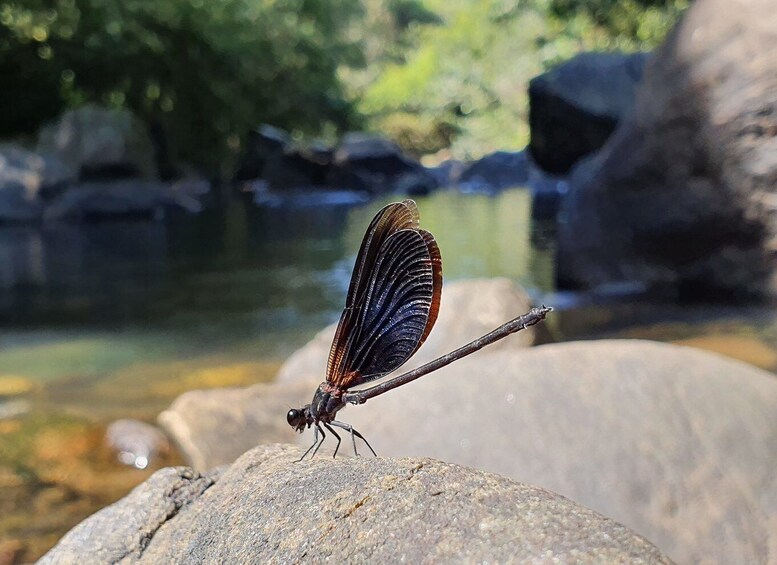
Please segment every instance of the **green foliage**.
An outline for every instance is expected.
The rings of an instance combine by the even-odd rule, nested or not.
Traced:
[[[199,164],[215,165],[239,148],[240,138],[250,128],[264,121],[292,131],[297,136],[335,136],[339,131],[364,125],[388,133],[409,150],[419,155],[446,149],[455,157],[472,157],[497,149],[519,149],[528,139],[526,86],[533,76],[583,50],[636,50],[652,48],[661,40],[690,0],[0,0],[0,75],[5,80],[0,93],[0,137],[34,133],[39,126],[68,108],[88,102],[132,109],[156,129],[166,131],[177,157]]]
[[[228,144],[234,148],[247,129],[265,120],[304,134],[348,127],[353,116],[337,77],[338,66],[361,63],[360,50],[341,33],[353,13],[358,13],[359,0],[0,0],[0,69],[5,83],[0,95],[0,137],[28,132],[66,108],[89,102],[133,109],[149,122],[164,125],[180,157],[211,165],[223,158]]]
[[[549,67],[584,50],[611,50],[634,51],[652,48],[660,42],[687,4],[687,0],[457,0],[424,0],[423,7],[439,16],[440,23],[413,27],[402,37],[407,47],[394,58],[369,57],[372,79],[355,86],[360,111],[368,117],[373,127],[390,131],[409,150],[422,153],[448,146],[450,156],[468,158],[499,149],[521,149],[528,141],[527,113],[528,109],[527,86],[530,79]],[[444,137],[434,132],[446,132]]]

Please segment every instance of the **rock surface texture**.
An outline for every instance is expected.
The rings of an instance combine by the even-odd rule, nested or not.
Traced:
[[[718,355],[683,347],[633,340],[606,340],[484,351],[369,401],[365,406],[347,407],[337,417],[360,430],[380,455],[429,457],[474,467],[547,488],[614,519],[645,536],[678,563],[769,563],[777,553],[777,474],[777,376]],[[177,419],[179,427],[166,426],[201,470],[229,460],[258,443],[290,438],[284,412],[309,402],[323,372],[329,339],[319,338],[298,352],[281,371],[285,382],[242,390],[195,392],[182,396],[166,414]],[[328,460],[335,442],[329,437],[317,457]],[[313,441],[311,431],[296,437],[304,449]],[[344,437],[341,455],[353,451]]]
[[[777,388],[777,376],[736,361],[694,349],[643,341],[606,340],[545,345],[516,351],[482,352],[339,414],[339,419],[355,426],[367,438],[379,455],[432,457],[485,470],[549,489],[615,519],[645,536],[678,563],[771,563],[777,555]],[[299,437],[301,447],[313,441],[311,432]],[[335,445],[328,440],[322,451]]]
[[[97,513],[72,530],[39,563],[81,563],[88,554],[91,563],[353,563],[376,562],[441,563],[459,562],[615,564],[671,563],[654,546],[625,527],[553,493],[487,473],[427,459],[342,458],[334,461],[322,458],[295,463],[299,450],[289,446],[266,446],[249,451],[221,474],[198,475],[185,468],[161,470],[124,499]]]
[[[680,294],[691,298],[774,293],[777,261],[777,66],[777,13],[773,0],[699,0],[693,3],[665,42],[648,62],[632,114],[624,121],[599,153],[573,170],[571,192],[562,205],[558,249],[558,280],[563,288],[588,288],[616,282],[640,281],[679,289]]]

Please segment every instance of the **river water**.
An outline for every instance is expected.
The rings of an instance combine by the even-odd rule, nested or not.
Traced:
[[[340,314],[357,248],[372,216],[390,197],[357,204],[324,198],[266,207],[234,201],[220,210],[194,215],[176,215],[165,222],[143,221],[99,222],[82,226],[0,227],[0,554],[8,543],[19,559],[34,559],[76,521],[122,495],[151,472],[121,468],[102,442],[105,424],[122,416],[151,420],[179,394],[193,388],[245,385],[272,378],[282,360]],[[509,277],[526,288],[536,299],[561,308],[551,325],[555,338],[640,337],[681,342],[720,351],[772,370],[777,368],[777,319],[772,311],[757,305],[698,305],[684,308],[620,296],[590,297],[555,293],[553,283],[553,226],[531,220],[531,194],[517,188],[490,195],[443,191],[417,199],[422,227],[434,233],[442,252],[445,280],[498,276]],[[178,461],[173,453],[155,461],[155,467]]]

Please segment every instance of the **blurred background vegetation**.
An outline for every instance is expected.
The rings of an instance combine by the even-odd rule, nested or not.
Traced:
[[[132,109],[169,142],[176,159],[212,170],[236,154],[247,131],[263,121],[287,129],[297,138],[330,140],[348,128],[383,131],[416,156],[444,151],[441,156],[474,157],[495,149],[520,149],[528,139],[526,84],[532,76],[582,50],[644,50],[657,45],[689,0],[147,0],[16,0],[0,2],[0,138],[31,139],[39,127],[65,110],[89,102]]]

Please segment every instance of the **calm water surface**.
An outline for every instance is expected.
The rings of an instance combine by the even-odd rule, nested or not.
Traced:
[[[139,401],[156,410],[169,400],[163,393],[158,400],[140,390],[157,382],[160,375],[149,367],[181,362],[190,370],[201,359],[202,365],[281,360],[340,314],[357,249],[367,225],[378,208],[395,197],[354,206],[332,205],[260,208],[235,202],[226,211],[174,217],[171,222],[106,222],[88,225],[0,229],[0,373],[32,380],[57,394],[38,395],[40,400],[61,405],[77,404],[80,410],[105,415],[105,411],[135,412]],[[530,222],[531,196],[525,190],[512,190],[493,196],[441,192],[417,199],[423,227],[434,233],[442,250],[446,280],[506,275],[536,293],[552,291],[552,248]],[[127,374],[138,368],[130,392]],[[155,382],[146,382],[150,372]]]

